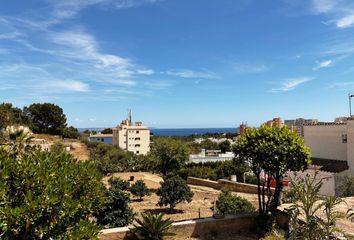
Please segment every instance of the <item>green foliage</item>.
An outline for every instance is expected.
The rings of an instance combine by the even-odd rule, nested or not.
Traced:
[[[130,185],[130,183],[129,182],[118,177],[112,177],[108,180],[108,184],[109,183],[111,188],[119,189],[124,191],[129,189]]]
[[[230,152],[231,150],[231,143],[227,140],[224,141],[219,143],[218,146],[221,151],[221,152],[225,153],[226,152]]]
[[[336,178],[336,183],[338,183],[336,187],[336,192],[338,196],[343,197],[349,197],[354,196],[354,176],[346,175],[348,176],[341,176]]]
[[[62,135],[64,130],[66,126],[66,120],[67,120],[62,108],[54,104],[48,103],[34,103],[29,106],[24,108],[25,113],[31,121],[32,125],[33,132],[38,133],[54,134],[58,135]]]
[[[203,140],[200,144],[200,148],[202,149],[211,150],[220,150],[220,148],[218,144],[219,143],[214,142],[209,139],[207,139]]]
[[[72,126],[64,128],[63,133],[63,137],[66,138],[75,139],[79,138],[80,134],[79,135],[78,129]]]
[[[121,227],[125,226],[129,224],[133,221],[134,216],[133,211],[129,206],[130,201],[129,194],[125,190],[129,187],[123,181],[116,178],[111,178],[109,182],[111,184],[109,189],[106,193],[104,205],[95,212],[94,215],[96,218],[98,224],[112,228],[115,227]]]
[[[285,191],[283,191],[282,198],[282,202],[285,203],[294,203],[297,199],[298,197],[296,192],[294,188],[290,188]]]
[[[188,176],[189,177],[194,177],[208,179],[213,180],[217,180],[217,174],[216,174],[214,169],[210,167],[194,166],[190,167],[186,167],[180,170],[178,173],[179,176],[186,180]]]
[[[87,147],[90,152],[90,157],[92,161],[96,162],[98,167],[99,171],[106,175],[110,173],[128,171],[137,171],[150,170],[154,164],[151,164],[150,156],[138,155],[133,154],[135,153],[125,151],[116,146],[94,142],[86,142]]]
[[[154,140],[154,144],[151,150],[152,155],[156,161],[156,169],[160,172],[165,176],[169,173],[176,172],[182,168],[189,159],[189,149],[186,144],[185,144],[179,140],[175,140],[174,138],[158,138]]]
[[[65,145],[59,142],[56,143],[55,142],[52,146],[51,144],[50,151],[54,154],[60,154],[65,152]]]
[[[64,153],[56,154],[49,152],[44,152],[37,149],[29,149],[23,152],[0,151],[0,234],[3,239],[91,239],[97,236],[99,229],[90,218],[96,207],[100,206],[104,195],[105,189],[101,181],[101,175],[96,171],[96,166],[89,162],[76,161],[72,156]]]
[[[25,125],[30,126],[30,119],[25,115],[21,109],[15,107],[10,103],[1,103],[0,106],[0,130],[5,128],[10,125]]]
[[[162,206],[169,206],[170,210],[174,209],[178,203],[184,202],[188,202],[188,203],[192,201],[193,193],[190,189],[185,180],[178,176],[167,176],[169,177],[165,177],[163,182],[161,182],[161,186],[158,190],[157,188],[156,194],[160,197],[158,202],[157,205]]]
[[[169,232],[169,230],[173,222],[169,219],[163,220],[163,216],[165,216],[161,213],[156,215],[147,214],[141,213],[142,220],[138,219],[135,219],[138,224],[138,225],[134,224],[134,228],[130,229],[133,234],[140,240],[163,240],[165,237],[170,236],[174,236],[175,234],[171,232]]]
[[[150,192],[145,183],[143,180],[138,180],[130,187],[129,191],[135,196],[139,198],[139,200],[142,200],[144,196],[146,196],[150,195]]]
[[[307,175],[304,179],[296,178],[291,180],[291,185],[297,197],[295,203],[290,207],[289,213],[291,217],[289,227],[289,239],[303,239],[308,240],[327,239],[331,239],[341,231],[336,226],[337,220],[343,217],[343,214],[335,210],[335,206],[343,201],[339,198],[333,197],[331,196],[323,198],[319,197],[319,191],[323,184],[322,179],[318,179],[316,173],[314,177]],[[298,220],[300,213],[303,214],[304,224],[300,223]],[[323,209],[324,216],[320,218],[318,213]]]
[[[231,190],[227,188],[223,188],[220,193],[217,200],[215,205],[216,207],[216,212],[218,212],[224,214],[229,214],[246,213],[253,212],[256,210],[255,209],[251,203],[246,199],[233,194],[232,194]]]
[[[113,132],[114,131],[110,128],[106,128],[102,130],[101,133],[104,134],[112,134]]]
[[[243,136],[239,138],[239,139],[233,150],[242,162],[249,163],[253,172],[257,178],[259,207],[259,211],[262,215],[271,212],[274,217],[274,215],[280,200],[280,194],[282,190],[283,180],[283,175],[288,171],[299,171],[305,169],[310,162],[310,153],[308,148],[304,146],[304,141],[298,134],[291,131],[285,126],[281,128],[275,127],[268,127],[263,125],[259,128],[248,128]],[[270,184],[273,178],[276,182],[275,192],[270,190]],[[267,177],[266,181],[261,181],[261,174],[262,170],[266,173]]]

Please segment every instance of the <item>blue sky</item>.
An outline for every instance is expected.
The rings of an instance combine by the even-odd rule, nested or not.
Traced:
[[[354,92],[354,2],[350,0],[144,0],[6,0],[1,2],[0,15],[0,101],[11,102],[20,107],[36,102],[52,102],[62,106],[70,124],[79,127],[112,127],[126,117],[127,109],[132,107],[135,120],[140,120],[152,127],[234,127],[244,120],[253,126],[277,116],[287,119],[299,117],[316,118],[329,121],[338,116],[348,115],[347,93]]]

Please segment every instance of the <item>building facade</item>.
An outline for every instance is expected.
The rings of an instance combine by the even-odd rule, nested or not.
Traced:
[[[348,167],[348,172],[352,175],[354,175],[354,118],[345,122],[337,123],[334,122],[330,123],[321,123],[309,125],[304,125],[304,139],[305,143],[310,149],[313,158],[318,162],[331,160],[334,161],[333,164],[338,164],[340,162],[346,163]]]
[[[150,130],[147,126],[143,126],[141,122],[132,122],[131,111],[129,117],[121,122],[118,126],[112,129],[114,133],[110,134],[95,134],[89,136],[89,141],[94,142],[100,142],[106,144],[111,144],[119,147],[124,150],[132,152],[136,154],[141,154],[146,155],[150,150]]]
[[[298,119],[290,120],[286,120],[285,119],[284,124],[289,127],[288,128],[294,132],[296,132],[301,136],[303,137],[304,136],[304,132],[303,129],[304,125],[311,125],[319,123],[317,119],[312,119],[296,118]]]
[[[118,146],[123,149],[132,152],[136,154],[141,154],[146,155],[150,150],[150,129],[145,126],[143,126],[141,122],[137,122],[133,123],[130,118],[125,120],[124,120],[115,128],[113,128],[113,142],[112,142],[114,146]]]

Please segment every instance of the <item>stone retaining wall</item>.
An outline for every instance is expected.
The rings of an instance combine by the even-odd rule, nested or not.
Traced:
[[[192,177],[188,177],[187,179],[187,183],[193,185],[209,187],[216,189],[221,189],[225,187],[226,187],[236,192],[241,192],[246,193],[257,194],[257,185],[247,184],[246,183],[234,182],[229,180],[223,179],[219,179],[218,181],[214,181],[198,178]]]

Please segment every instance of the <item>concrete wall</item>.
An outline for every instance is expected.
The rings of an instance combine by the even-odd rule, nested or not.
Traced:
[[[342,135],[347,133],[347,125],[343,124],[332,124],[328,125],[314,125],[304,126],[304,135],[305,145],[309,147],[311,152],[312,156],[316,158],[320,158],[338,160],[347,160],[347,143],[342,143]]]
[[[221,189],[225,187],[226,187],[232,190],[232,191],[239,192],[255,194],[258,192],[257,185],[248,184],[230,181],[230,180],[221,179],[217,181],[213,181],[204,179],[189,177],[187,179],[187,183],[193,185],[195,185],[209,187],[216,189]]]
[[[229,215],[222,219],[206,218],[205,219],[191,220],[180,222],[174,222],[171,228],[171,232],[175,232],[176,236],[165,239],[173,239],[177,238],[181,239],[191,237],[202,237],[221,234],[223,233],[234,234],[246,233],[251,232],[254,227],[254,220],[255,214],[241,214],[237,215]],[[130,233],[129,228],[126,227],[122,228],[107,229],[102,231],[99,237],[100,240],[125,240],[134,239]]]
[[[354,175],[354,121],[352,120],[347,122],[347,160],[349,168],[349,171],[351,175]]]

